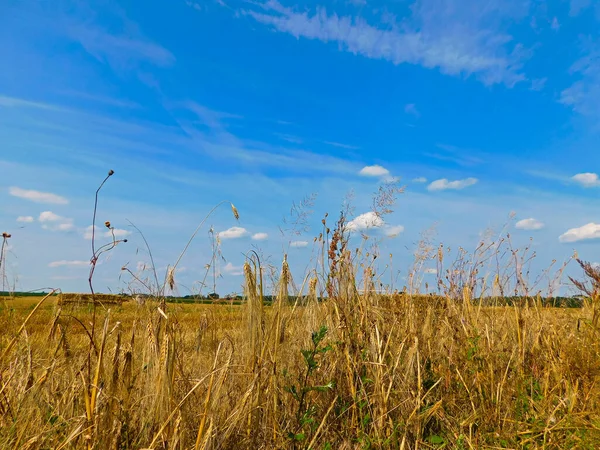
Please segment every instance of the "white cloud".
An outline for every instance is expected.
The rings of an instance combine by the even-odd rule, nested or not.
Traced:
[[[74,40],[78,41],[85,50],[100,62],[108,62],[113,68],[130,67],[133,62],[149,62],[159,66],[170,66],[175,62],[175,58],[171,52],[157,44],[146,39],[138,32],[136,37],[131,31],[135,30],[134,26],[129,26],[129,34],[120,34],[114,30],[108,31],[89,24],[73,26],[66,29],[67,34]]]
[[[304,248],[308,246],[308,242],[306,241],[292,241],[290,244],[291,247],[298,248]]]
[[[427,182],[427,178],[423,177],[416,177],[418,178],[414,178],[412,181],[416,183],[425,183]]]
[[[452,190],[459,190],[473,185],[477,183],[479,179],[473,178],[467,178],[462,180],[450,181],[444,178],[431,182],[427,188],[429,191]]]
[[[74,224],[70,222],[65,222],[56,225],[53,227],[47,227],[55,231],[69,231],[73,229],[74,229]]]
[[[38,220],[41,222],[53,222],[62,220],[62,217],[56,214],[51,211],[45,211],[41,213],[40,214]]]
[[[222,239],[234,239],[243,237],[249,234],[247,230],[245,228],[239,227],[232,227],[227,230],[218,233],[218,237]]]
[[[530,90],[535,91],[542,91],[547,83],[547,79],[548,78],[544,77],[542,78],[532,79],[531,81],[531,85]]]
[[[424,271],[425,274],[430,274],[437,275],[437,269],[435,268],[426,268]]]
[[[351,221],[346,224],[346,229],[350,231],[360,231],[365,230],[371,228],[377,228],[383,226],[384,222],[382,218],[374,212],[371,211],[360,215]]]
[[[589,223],[581,227],[569,229],[563,234],[559,237],[559,241],[563,243],[569,243],[576,242],[584,240],[596,239],[600,238],[600,224]]]
[[[379,165],[373,165],[371,166],[366,166],[361,169],[359,173],[359,174],[363,176],[380,177],[387,176],[390,174],[389,170]]]
[[[198,3],[187,0],[185,2],[185,4],[188,6],[198,11],[201,11],[202,9],[201,5]]]
[[[85,267],[90,265],[90,261],[68,260],[58,260],[60,261],[55,261],[48,264],[48,267],[54,268],[59,267],[65,266],[72,267]]]
[[[4,107],[25,108],[43,109],[48,110],[54,110],[59,111],[62,109],[53,105],[52,105],[16,98],[0,95],[0,106]]]
[[[540,221],[536,219],[532,218],[527,218],[529,219],[524,219],[519,221],[515,224],[515,228],[525,230],[539,230],[543,228],[544,224]]]
[[[571,179],[585,187],[600,187],[600,181],[599,176],[595,173],[581,173],[573,176]]]
[[[569,15],[573,17],[578,15],[584,10],[588,8],[591,4],[591,0],[570,0],[570,8]]]
[[[243,275],[243,266],[237,266],[233,265],[230,261],[224,266],[223,271],[228,274],[236,276]]]
[[[336,147],[353,150],[356,150],[360,148],[360,147],[352,145],[341,143],[333,141],[324,141],[325,144],[330,145]]]
[[[577,113],[590,117],[594,120],[600,122],[600,111],[598,107],[600,100],[600,52],[598,48],[600,41],[583,40],[582,57],[574,63],[570,69],[571,74],[575,75],[577,79],[572,85],[562,91],[559,102],[570,107]]]
[[[74,228],[73,219],[60,216],[56,214],[51,211],[45,211],[40,214],[38,218],[39,222],[43,223],[42,228],[53,231],[69,231]]]
[[[415,104],[409,103],[411,104],[406,104],[404,109],[405,113],[409,114],[417,118],[420,117],[420,113],[417,109]]]
[[[63,205],[68,204],[68,200],[61,196],[51,193],[42,192],[34,190],[28,190],[17,187],[10,187],[9,190],[10,195],[28,200],[39,203],[54,204],[59,204]]]
[[[397,226],[389,226],[385,229],[385,233],[387,237],[393,238],[396,237],[404,231],[404,227],[400,225],[395,225]]]
[[[30,216],[20,216],[16,218],[17,222],[26,223],[31,223],[35,221],[34,217]]]
[[[109,229],[103,228],[107,231],[103,231],[99,226],[95,226],[95,239],[102,238],[111,238],[112,240],[113,235]],[[115,239],[120,239],[127,236],[131,234],[131,232],[127,230],[115,228],[113,230]],[[92,234],[93,226],[91,225],[85,229],[84,234],[84,239],[88,240],[92,240]]]
[[[112,234],[109,230],[105,234],[106,236],[110,236],[114,235],[115,238],[119,239],[127,236],[131,234],[131,232],[127,230],[116,228],[112,230]]]
[[[418,64],[426,68],[438,68],[442,73],[455,76],[468,76],[473,74],[486,85],[503,83],[510,87],[526,78],[521,72],[522,63],[530,55],[502,28],[513,19],[524,17],[528,12],[528,6],[522,2],[471,2],[467,8],[455,0],[418,0],[411,6],[412,16],[399,23],[392,19],[382,28],[371,25],[362,17],[342,16],[335,13],[330,14],[323,8],[318,6],[314,14],[285,7],[276,0],[271,0],[261,4],[261,12],[249,10],[243,12],[259,22],[271,26],[278,31],[288,33],[297,38],[315,39],[327,43],[337,43],[341,50],[373,59],[382,59],[395,64]]]
[[[259,232],[260,233],[255,233],[252,237],[253,240],[259,240],[257,241],[269,239],[268,238],[268,234],[267,233]]]

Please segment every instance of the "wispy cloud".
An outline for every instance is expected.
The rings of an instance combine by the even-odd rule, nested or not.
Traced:
[[[543,229],[544,225],[541,221],[533,218],[527,218],[529,219],[524,219],[519,221],[515,224],[515,228],[525,230],[529,230],[531,231]]]
[[[583,56],[572,65],[570,72],[578,78],[572,85],[562,91],[559,100],[561,103],[570,107],[576,112],[585,116],[590,116],[592,120],[600,122],[600,110],[597,105],[600,104],[600,58],[599,41],[585,40],[582,45],[582,50]]]
[[[443,144],[439,143],[435,146],[442,152],[436,153],[425,153],[422,155],[439,160],[452,162],[461,166],[474,166],[482,163],[484,161],[478,156],[474,156],[472,151],[466,150],[453,145]]]
[[[423,177],[416,177],[418,178],[414,178],[412,181],[416,183],[425,183],[427,182],[427,178]]]
[[[397,65],[402,63],[417,64],[427,68],[438,68],[443,74],[468,76],[473,74],[486,85],[503,83],[509,87],[526,78],[521,71],[523,61],[529,54],[507,32],[503,20],[521,16],[528,11],[518,2],[471,3],[468,9],[455,0],[419,0],[412,7],[412,18],[400,24],[390,20],[386,29],[373,26],[361,17],[345,16],[327,12],[325,8],[317,7],[316,13],[300,12],[282,5],[276,0],[270,0],[260,5],[263,11],[249,10],[243,11],[259,22],[296,37],[339,43],[340,49],[374,59],[383,59]]]
[[[394,238],[404,232],[404,227],[400,225],[395,225],[397,226],[388,226],[384,231],[386,236],[392,238]]]
[[[361,169],[359,173],[359,174],[363,176],[376,177],[385,177],[390,175],[390,174],[389,170],[379,165],[374,165],[370,166],[366,166]]]
[[[361,148],[360,147],[352,145],[342,143],[331,141],[323,141],[325,144],[336,147],[341,148],[353,150],[357,150]]]
[[[35,202],[39,203],[52,204],[65,205],[69,203],[67,199],[61,196],[51,193],[44,192],[33,190],[28,190],[17,187],[10,187],[9,190],[10,195],[20,198],[26,199]]]
[[[595,173],[581,173],[573,176],[571,179],[575,182],[587,188],[594,187],[600,187],[600,180],[599,176]]]
[[[68,267],[86,267],[90,265],[90,261],[70,260],[60,260],[58,261],[54,261],[48,264],[48,267],[54,268],[67,266]]]
[[[35,221],[34,217],[30,216],[20,216],[16,218],[17,222],[26,223],[31,223]]]
[[[238,276],[243,275],[243,267],[241,266],[237,266],[233,265],[230,261],[223,268],[223,272],[230,275],[234,276]]]
[[[186,0],[185,3],[188,6],[198,11],[202,11],[202,7],[199,3],[192,1]]]
[[[5,95],[0,95],[0,107],[23,108],[30,108],[48,110],[60,111],[65,110],[58,106],[44,103],[40,102],[36,102],[18,98],[3,96]]]
[[[148,62],[160,66],[169,66],[175,62],[175,57],[165,48],[144,38],[140,35],[122,34],[112,34],[96,26],[87,24],[71,26],[66,30],[69,36],[80,43],[87,52],[99,61],[108,63],[114,68],[120,69],[131,65],[131,63]]]
[[[413,116],[417,118],[421,117],[420,116],[420,112],[417,109],[415,104],[411,103],[410,104],[406,104],[404,109],[405,113]]]
[[[585,240],[600,239],[600,224],[593,223],[589,223],[581,227],[569,229],[563,234],[559,237],[559,241],[563,243],[571,243]]]
[[[570,0],[570,6],[569,15],[573,17],[578,15],[592,4],[592,0]]]
[[[222,239],[235,239],[243,237],[249,235],[248,231],[244,228],[240,227],[232,227],[224,231],[222,231],[218,233],[218,237]]]
[[[430,191],[455,190],[459,190],[473,185],[477,183],[479,179],[470,177],[472,178],[468,178],[460,180],[450,181],[447,179],[442,179],[436,180],[429,184],[430,185],[426,188]]]
[[[268,234],[263,232],[259,232],[252,235],[252,240],[262,241],[263,240],[267,240],[268,238]]]
[[[547,78],[545,77],[543,78],[539,78],[531,80],[531,83],[530,90],[535,91],[542,91],[544,88],[547,82]]]
[[[294,241],[290,242],[290,247],[297,248],[304,248],[308,246],[308,242],[306,241]]]

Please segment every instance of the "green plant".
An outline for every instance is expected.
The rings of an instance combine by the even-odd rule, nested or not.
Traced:
[[[321,392],[332,390],[336,384],[332,381],[324,385],[317,385],[311,384],[311,378],[320,366],[320,357],[333,349],[331,345],[321,345],[326,336],[328,330],[326,326],[322,325],[318,330],[313,332],[311,336],[311,348],[301,350],[305,367],[304,372],[298,375],[298,383],[286,386],[285,390],[290,393],[297,403],[297,408],[295,416],[296,422],[295,430],[288,432],[288,437],[294,441],[302,441],[307,437],[304,431],[307,427],[311,432],[315,431],[317,425],[315,419],[318,410],[315,404],[310,402],[307,395],[312,391]]]

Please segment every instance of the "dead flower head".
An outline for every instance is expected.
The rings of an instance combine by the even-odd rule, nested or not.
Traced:
[[[111,226],[111,225],[110,221],[107,221],[103,224],[108,228],[112,227]]]
[[[11,238],[11,234],[7,233],[8,232],[3,232],[2,235],[3,238],[6,239]]]
[[[113,175],[114,174],[114,170],[110,169],[112,170],[109,170],[108,175],[109,177]]]
[[[175,289],[175,269],[176,268],[172,267],[168,269],[167,276],[167,283],[172,291]]]

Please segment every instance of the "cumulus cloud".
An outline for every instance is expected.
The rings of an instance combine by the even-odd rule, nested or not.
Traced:
[[[240,227],[232,227],[227,230],[218,233],[218,237],[222,239],[234,239],[243,237],[247,235],[248,235],[248,231],[244,228]]]
[[[60,216],[51,211],[44,211],[38,216],[38,221],[43,224],[42,228],[53,231],[68,231],[74,229],[73,219]]]
[[[127,230],[114,228],[116,229],[111,230],[114,232],[107,231],[105,234],[107,236],[112,236],[114,233],[114,237],[119,239],[127,236],[131,234],[131,232]]]
[[[570,243],[579,241],[596,239],[600,238],[600,224],[593,223],[589,223],[581,227],[569,229],[563,234],[559,237],[559,241],[563,243]]]
[[[71,267],[86,267],[90,265],[90,261],[70,260],[61,260],[57,261],[54,261],[48,264],[48,268],[49,267],[53,268],[66,266]]]
[[[298,248],[304,248],[308,246],[308,242],[306,241],[292,241],[290,244],[291,247]]]
[[[103,229],[107,231],[103,231],[100,227],[96,226],[95,229],[95,238],[111,238],[111,240],[113,236],[111,230]],[[127,236],[131,234],[131,232],[127,230],[115,228],[112,231],[114,232],[114,236],[117,240]],[[92,230],[95,228],[91,225],[85,229],[84,234],[84,239],[91,240],[92,238]]]
[[[40,214],[38,220],[41,222],[53,222],[58,221],[62,219],[62,217],[56,214],[51,211],[45,211],[41,213]]]
[[[599,176],[595,173],[581,173],[573,176],[571,179],[575,182],[585,187],[600,187],[600,180]]]
[[[404,227],[400,225],[395,225],[397,226],[389,226],[385,229],[385,233],[387,237],[394,238],[396,237],[404,231]]]
[[[389,170],[379,165],[374,165],[370,166],[366,166],[361,169],[359,173],[360,175],[365,176],[376,177],[380,177],[389,176],[390,173]]]
[[[233,265],[230,261],[224,266],[223,271],[226,273],[230,275],[236,276],[243,275],[243,266],[237,266]]]
[[[362,231],[371,228],[377,228],[383,226],[384,222],[382,218],[374,212],[371,211],[360,215],[351,221],[346,224],[346,229],[350,231]]]
[[[259,232],[252,235],[252,240],[257,240],[259,241],[268,239],[268,234],[263,232]]]
[[[372,211],[369,211],[358,216],[346,224],[346,230],[350,232],[360,232],[372,229],[378,229],[382,231],[384,235],[390,238],[395,238],[404,231],[404,227],[400,225],[388,225],[379,215]]]
[[[465,179],[460,180],[450,181],[447,179],[442,179],[436,180],[429,184],[430,185],[426,188],[430,191],[453,190],[459,190],[473,185],[477,183],[478,179],[470,177]]]
[[[52,193],[42,192],[34,190],[28,190],[17,187],[10,187],[9,190],[10,195],[20,198],[26,199],[35,202],[39,203],[52,204],[58,204],[63,205],[68,204],[68,200],[61,196]]]
[[[532,218],[527,218],[529,219],[525,219],[518,221],[515,225],[516,229],[529,230],[539,230],[543,228],[544,227],[544,223],[536,219]]]
[[[20,216],[16,218],[17,222],[26,223],[31,223],[35,221],[34,217],[30,216]]]

